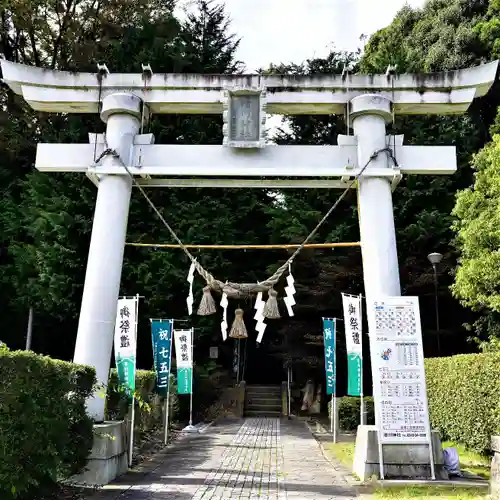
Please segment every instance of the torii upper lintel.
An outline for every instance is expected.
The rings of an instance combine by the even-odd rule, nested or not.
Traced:
[[[226,88],[249,87],[268,89],[267,112],[271,114],[343,114],[348,103],[356,96],[368,93],[380,93],[392,100],[395,114],[454,114],[466,111],[473,99],[485,95],[496,78],[498,61],[466,69],[427,74],[365,75],[313,75],[309,76],[255,75],[152,74],[148,72],[132,74],[110,73],[74,73],[33,67],[2,60],[1,64],[4,81],[36,110],[48,112],[83,113],[99,113],[99,99],[116,92],[129,92],[139,97],[153,113],[218,114],[223,112],[223,93]]]

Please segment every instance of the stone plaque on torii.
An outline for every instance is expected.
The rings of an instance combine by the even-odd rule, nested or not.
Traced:
[[[142,187],[346,188],[360,172],[374,152],[390,146],[398,165],[385,152],[374,158],[358,180],[360,230],[366,300],[401,295],[392,200],[392,191],[404,175],[430,174],[435,176],[456,172],[456,152],[454,146],[403,146],[403,136],[386,137],[386,124],[392,122],[394,115],[460,114],[466,111],[474,99],[486,94],[496,77],[498,62],[467,69],[427,75],[402,74],[366,75],[331,75],[295,76],[153,74],[147,65],[138,74],[113,74],[101,66],[96,74],[53,71],[13,63],[2,60],[3,80],[36,110],[47,112],[98,113],[107,125],[106,134],[91,134],[88,144],[38,144],[35,167],[40,171],[85,173],[98,188],[74,361],[96,367],[98,381],[106,383],[109,371],[131,192],[133,183],[118,159],[108,155],[95,162],[107,148],[115,149]],[[278,146],[265,143],[265,114],[312,115],[345,114],[354,130],[354,136],[340,135],[337,146]],[[155,145],[152,134],[139,134],[141,122],[153,113],[224,114],[224,143],[220,145]],[[89,402],[89,410],[98,422],[104,419],[104,398],[96,397]]]

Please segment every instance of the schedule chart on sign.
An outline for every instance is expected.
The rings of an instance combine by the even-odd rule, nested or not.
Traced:
[[[417,334],[417,321],[414,308],[411,304],[392,305],[388,304],[381,304],[377,303],[375,307],[376,331],[377,337],[395,338],[406,337],[414,338]]]
[[[374,382],[378,401],[377,410],[382,442],[426,442],[428,438],[428,419],[422,339],[417,298],[411,297],[391,297],[378,302],[374,302],[372,310],[376,330],[371,338],[375,349]]]

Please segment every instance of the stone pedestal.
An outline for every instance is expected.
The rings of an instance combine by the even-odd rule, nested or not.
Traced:
[[[494,454],[493,457],[491,467],[490,492],[492,500],[500,500],[500,436],[492,436],[492,450]]]
[[[429,479],[431,475],[429,445],[414,444],[416,445],[383,445],[384,479]],[[376,426],[368,425],[358,426],[353,471],[362,481],[367,480],[374,476],[380,478],[378,439],[378,432]],[[444,459],[439,431],[432,431],[433,448],[436,479],[441,480],[448,480],[448,475],[444,467]]]
[[[82,484],[90,486],[101,486],[109,483],[119,476],[127,472],[128,468],[127,443],[127,429],[125,421],[119,421],[115,422],[106,422],[94,425],[94,442],[90,457],[85,471],[78,475],[71,478],[71,482],[75,484]]]

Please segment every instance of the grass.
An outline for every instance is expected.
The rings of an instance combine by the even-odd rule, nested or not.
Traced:
[[[379,500],[394,499],[403,500],[415,498],[431,500],[435,498],[459,500],[472,500],[470,499],[485,500],[488,496],[484,489],[474,488],[457,488],[433,486],[409,486],[407,487],[376,488],[373,492],[373,498]]]
[[[490,479],[490,470],[491,458],[468,450],[463,445],[449,441],[448,441],[443,443],[443,448],[453,447],[457,449],[459,456],[461,470],[473,474],[480,476],[488,480]]]
[[[468,487],[430,486],[409,486],[405,487],[375,487],[372,493],[374,499],[382,500],[391,499],[405,500],[415,498],[431,500],[435,498],[458,500],[485,500],[489,498],[485,489]],[[490,473],[490,458],[467,450],[464,446],[453,442],[443,442],[443,448],[450,447],[455,447],[459,453],[461,470],[489,479]],[[331,455],[351,470],[354,457],[355,442],[341,442],[339,443],[324,443],[325,451]]]
[[[354,442],[341,442],[339,443],[325,443],[324,448],[327,452],[333,456],[351,471],[354,458],[355,444]]]
[[[490,480],[490,468],[491,458],[468,450],[463,445],[453,442],[443,442],[443,448],[453,447],[457,449],[459,456],[461,470],[481,477],[487,480]],[[324,445],[325,450],[332,455],[344,465],[351,470],[354,457],[355,442],[342,442],[340,443],[328,443]]]

